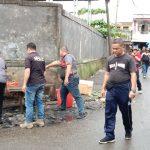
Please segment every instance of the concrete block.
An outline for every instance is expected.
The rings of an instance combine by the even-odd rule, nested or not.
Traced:
[[[79,85],[80,93],[85,95],[89,95],[89,97],[92,93],[93,87],[93,81],[84,80],[80,80]]]

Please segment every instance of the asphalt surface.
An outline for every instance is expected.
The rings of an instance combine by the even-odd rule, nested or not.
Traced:
[[[136,102],[132,102],[133,116],[133,135],[132,139],[128,141],[124,139],[124,130],[121,116],[119,110],[117,114],[116,127],[115,134],[116,132],[116,142],[111,144],[104,144],[102,145],[98,143],[99,139],[104,137],[104,132],[103,128],[104,124],[104,109],[98,106],[93,109],[87,109],[88,115],[85,119],[82,120],[70,119],[60,122],[41,128],[36,127],[32,129],[21,129],[17,127],[6,129],[0,129],[0,150],[59,150],[150,150],[150,98],[149,100],[150,94],[150,78],[142,79],[143,87],[143,94],[139,95],[139,93],[136,98]],[[101,84],[100,78],[102,78],[102,73],[98,72],[92,79],[94,80],[97,87],[94,89],[99,89]]]

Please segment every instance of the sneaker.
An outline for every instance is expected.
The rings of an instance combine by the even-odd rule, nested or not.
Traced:
[[[35,125],[36,125],[40,127],[44,127],[45,124],[43,119],[37,119],[36,123],[35,121],[34,124]]]
[[[115,138],[105,137],[99,141],[100,144],[104,144],[111,143],[115,142]]]
[[[33,127],[33,123],[27,123],[25,122],[24,124],[20,124],[20,127],[23,128],[32,129]]]
[[[130,140],[132,137],[132,133],[130,132],[125,134],[125,138],[126,140]]]
[[[85,113],[79,113],[79,116],[78,114],[77,119],[82,119],[86,117],[87,116],[87,112],[83,112]]]
[[[143,94],[143,91],[141,90],[138,91],[139,94]]]

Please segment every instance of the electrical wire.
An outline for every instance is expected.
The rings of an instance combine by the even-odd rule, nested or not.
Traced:
[[[134,0],[132,0],[132,2],[134,6],[135,8],[136,6]]]

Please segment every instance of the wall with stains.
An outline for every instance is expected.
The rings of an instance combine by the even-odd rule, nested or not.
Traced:
[[[54,60],[54,59],[58,58],[58,51],[61,46],[66,45],[69,49],[80,61],[98,59],[103,57],[107,55],[106,50],[106,39],[103,38],[102,35],[79,19],[70,15],[63,10],[61,5],[51,3],[37,2],[23,2],[16,0],[0,0],[0,50],[7,61],[8,60],[23,60],[26,55],[26,44],[30,42],[36,43],[38,52],[48,61]]]
[[[14,81],[19,83],[19,87],[22,87],[24,68],[24,60],[26,56],[26,45],[30,42],[34,42],[37,46],[37,51],[44,57],[47,62],[54,60],[58,58],[58,35],[57,31],[58,23],[57,19],[58,17],[58,8],[61,8],[61,6],[57,4],[49,4],[45,3],[33,2],[24,2],[17,0],[0,0],[0,50],[1,54],[7,63],[7,67],[8,77],[9,81],[13,82]],[[56,71],[51,71],[48,75],[48,79],[48,83],[53,83]]]
[[[15,4],[0,4],[0,50],[6,60],[18,60],[23,59],[26,55],[26,44],[30,42],[32,42],[36,43],[38,52],[42,55],[43,55],[46,60],[51,60],[57,58],[57,52],[56,54],[57,48],[56,42],[57,40],[57,33],[56,28],[57,24],[56,18],[57,20],[57,7],[45,7],[35,6],[37,7],[26,6]]]
[[[52,3],[38,2],[33,2],[18,0],[0,0],[0,50],[4,58],[7,62],[9,78],[11,81],[15,81],[19,82],[20,87],[23,79],[24,61],[25,56],[26,58],[26,45],[30,42],[34,42],[37,46],[37,51],[44,57],[47,62],[58,59],[59,48],[64,45],[68,46],[71,53],[73,53],[80,63],[97,59],[101,59],[101,58],[106,56],[106,40],[96,31],[92,28],[85,24],[80,20],[72,16],[67,14],[63,9],[61,5]],[[52,84],[58,79],[53,78],[56,74],[57,70],[52,70],[47,73],[47,79],[48,83]]]
[[[86,61],[89,60],[99,59],[107,56],[107,54],[106,39],[98,32],[94,29],[90,27],[81,20],[76,18],[71,15],[70,15],[64,11],[62,14],[62,30],[61,34],[62,36],[61,41],[61,45],[67,45],[69,50],[75,55],[80,62]]]

